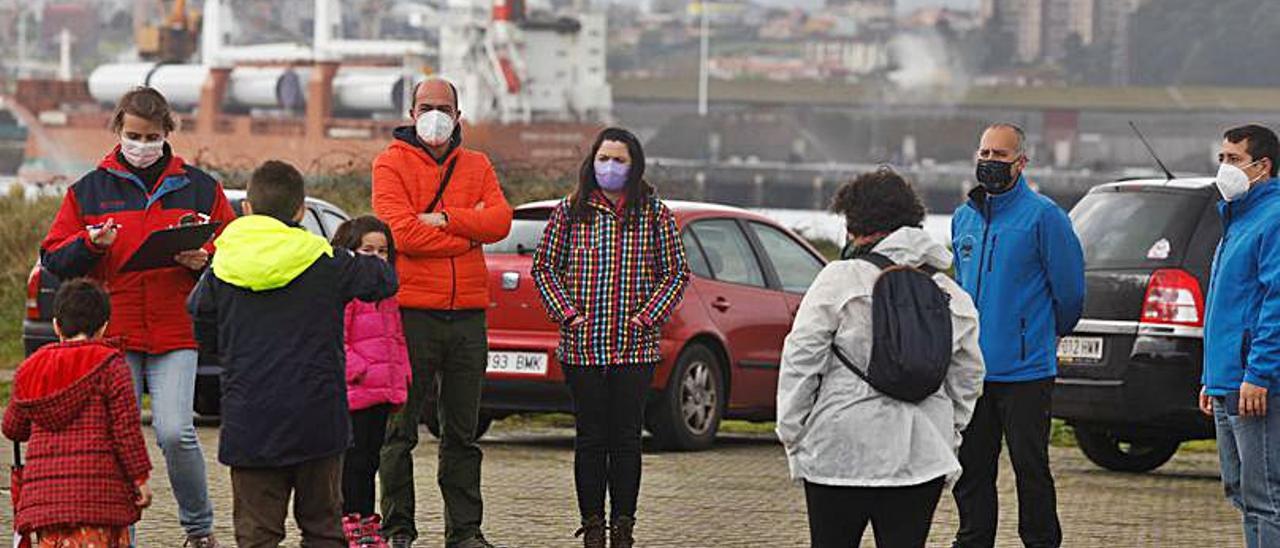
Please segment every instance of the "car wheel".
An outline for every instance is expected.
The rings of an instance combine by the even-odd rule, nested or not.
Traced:
[[[211,417],[220,415],[220,388],[217,380],[212,380],[205,382],[197,380],[194,396],[193,409],[198,415]]]
[[[725,391],[722,370],[716,353],[703,344],[694,344],[685,349],[679,356],[666,388],[650,409],[650,428],[658,445],[661,449],[686,451],[707,449],[713,444],[721,419]]]
[[[1159,467],[1171,459],[1181,443],[1175,440],[1164,440],[1133,442],[1120,440],[1110,432],[1102,428],[1087,426],[1077,426],[1074,431],[1079,447],[1087,458],[1098,466],[1112,471],[1138,473],[1151,471]]]
[[[434,402],[428,402],[422,415],[422,422],[433,436],[438,439],[440,438],[440,430],[438,417]],[[482,414],[478,419],[476,440],[479,440],[485,435],[492,425],[493,419]]]

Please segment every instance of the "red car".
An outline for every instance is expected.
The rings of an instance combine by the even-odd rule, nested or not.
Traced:
[[[646,424],[662,448],[689,450],[710,447],[722,419],[772,420],[782,345],[805,291],[826,263],[822,256],[802,238],[765,217],[741,209],[704,203],[667,202],[677,218],[693,275],[682,302],[660,335],[663,360],[658,366],[649,399]],[[572,412],[572,402],[554,353],[559,340],[558,327],[548,319],[530,275],[533,253],[556,201],[530,203],[517,208],[509,238],[486,247],[492,299],[488,313],[489,363],[482,408],[481,433],[493,419],[524,412]]]

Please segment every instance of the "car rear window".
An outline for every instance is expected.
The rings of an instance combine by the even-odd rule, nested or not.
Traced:
[[[1140,190],[1123,189],[1119,191],[1109,190],[1087,194],[1070,212],[1071,220],[1085,250],[1086,266],[1091,269],[1102,268],[1133,268],[1156,267],[1180,264],[1207,204],[1204,193],[1181,192],[1166,189]]]
[[[517,210],[508,236],[502,240],[493,244],[489,244],[484,247],[485,253],[498,254],[532,254],[537,248],[545,228],[550,210],[537,209],[535,210]]]

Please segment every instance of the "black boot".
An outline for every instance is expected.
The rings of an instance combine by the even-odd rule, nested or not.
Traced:
[[[600,515],[587,517],[583,519],[581,528],[575,532],[575,537],[583,537],[583,548],[606,548],[605,529],[606,529],[604,517]]]
[[[610,548],[632,548],[634,544],[633,531],[636,519],[628,517],[621,517],[613,520],[610,526]]]

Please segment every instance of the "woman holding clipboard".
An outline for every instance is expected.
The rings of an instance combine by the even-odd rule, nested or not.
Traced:
[[[186,533],[186,547],[207,548],[219,546],[212,534],[213,510],[207,491],[205,462],[193,423],[193,402],[198,356],[185,300],[211,257],[212,245],[179,253],[168,266],[137,271],[121,270],[152,232],[164,230],[195,218],[225,225],[236,217],[217,180],[174,155],[166,139],[177,127],[166,99],[152,87],[137,87],[122,96],[109,125],[119,141],[96,168],[69,187],[61,207],[41,247],[41,267],[64,280],[85,275],[103,282],[110,295],[112,313],[106,335],[122,340],[140,402],[143,387],[149,389],[156,438],[166,460],[170,483],[179,507],[179,520]]]

